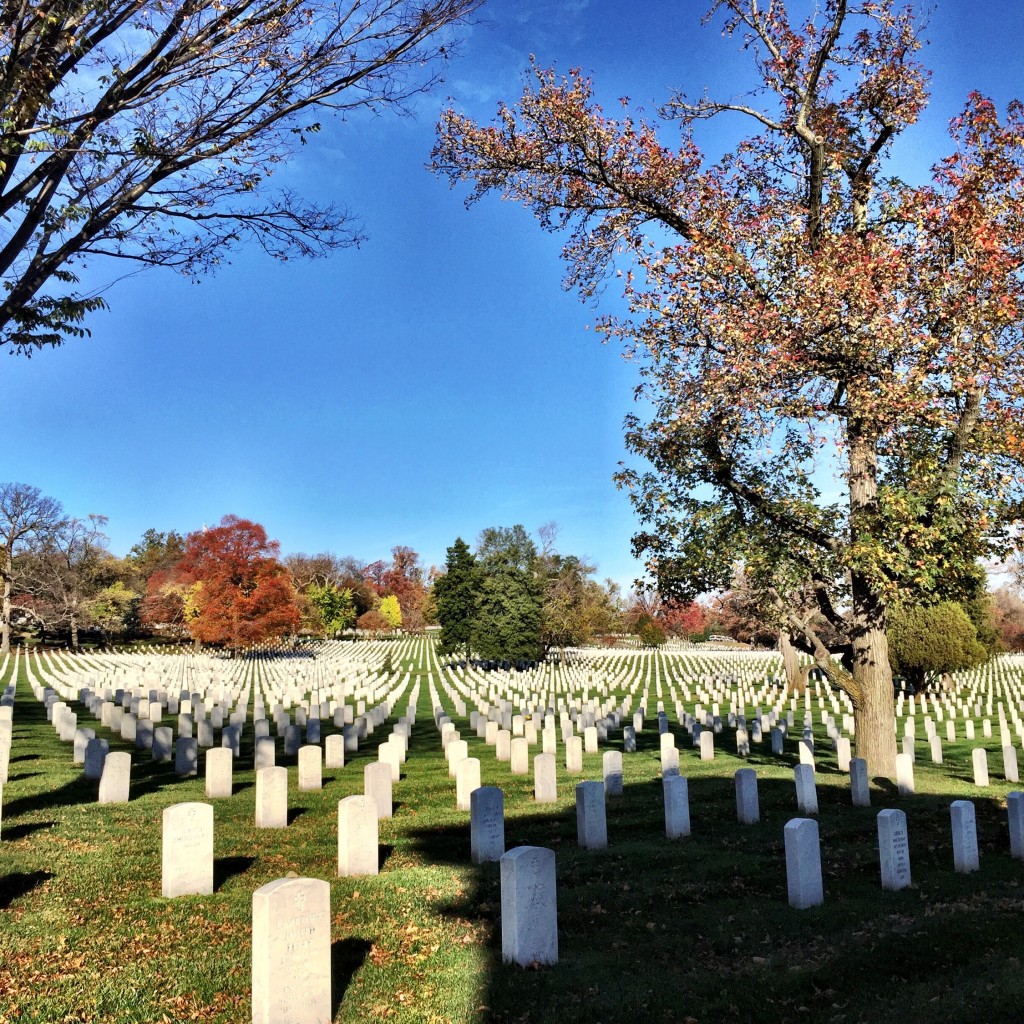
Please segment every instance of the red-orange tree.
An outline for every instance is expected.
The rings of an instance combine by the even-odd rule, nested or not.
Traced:
[[[895,755],[891,675],[885,633],[887,610],[896,602],[958,596],[975,585],[977,556],[1003,547],[1006,525],[1021,518],[1024,358],[1021,343],[1024,115],[1015,102],[1002,120],[991,102],[975,94],[951,126],[953,149],[926,184],[911,186],[892,177],[891,148],[926,106],[928,73],[917,60],[920,43],[912,9],[896,10],[892,1],[823,0],[805,24],[790,18],[783,0],[717,0],[710,11],[753,57],[759,83],[746,102],[672,97],[658,122],[604,116],[586,78],[536,69],[520,101],[485,127],[449,110],[443,117],[434,162],[452,181],[473,180],[473,199],[493,190],[529,205],[547,229],[572,231],[564,252],[571,282],[589,296],[611,265],[624,275],[629,315],[604,319],[600,327],[640,362],[643,395],[657,410],[650,422],[629,418],[626,443],[654,468],[621,475],[649,529],[633,540],[666,591],[684,597],[726,586],[736,564],[774,604],[780,620],[854,702],[858,751],[874,774],[893,774]],[[693,133],[702,121],[724,113],[746,117],[755,131],[716,163],[704,158]],[[844,641],[838,664],[803,608],[808,595]]]
[[[184,605],[184,619],[191,636],[199,642],[237,648],[284,636],[298,629],[300,618],[290,574],[278,560],[279,543],[269,540],[262,525],[228,514],[218,526],[188,534],[183,557],[164,582],[165,595],[178,593]]]

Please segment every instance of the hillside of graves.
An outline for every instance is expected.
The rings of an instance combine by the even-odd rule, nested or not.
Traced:
[[[427,638],[322,645],[232,659],[197,653],[13,653],[0,667],[0,1022],[160,1022],[491,1022],[736,1021],[933,1022],[1018,1020],[1024,992],[1019,934],[1024,906],[1024,797],[1018,796],[1017,758],[1024,735],[1024,657],[1004,657],[955,678],[952,690],[895,698],[901,754],[899,784],[876,778],[856,756],[850,703],[818,680],[799,697],[786,689],[777,655],[751,652],[580,650],[526,672],[441,664]]]

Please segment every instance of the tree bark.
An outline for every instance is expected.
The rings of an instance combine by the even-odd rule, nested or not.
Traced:
[[[779,649],[782,656],[785,673],[790,689],[797,694],[802,694],[806,688],[807,679],[806,674],[801,672],[797,651],[791,641],[790,633],[785,629],[781,629],[779,640]]]
[[[864,575],[855,568],[851,573],[851,606],[852,685],[857,756],[866,760],[870,775],[895,778],[896,739],[893,685],[886,633],[886,605]],[[870,542],[872,525],[871,520],[877,502],[877,457],[871,435],[857,419],[852,418],[848,430],[850,453],[850,526],[852,547],[856,547],[862,538]]]
[[[8,555],[5,559],[3,578],[2,610],[0,610],[0,655],[7,655],[10,651],[11,622],[12,608],[12,571],[11,559]]]

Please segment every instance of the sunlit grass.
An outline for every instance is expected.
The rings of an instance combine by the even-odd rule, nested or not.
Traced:
[[[1017,1021],[1024,990],[1020,968],[1024,865],[1010,859],[1005,813],[1006,784],[999,779],[998,739],[945,745],[945,766],[933,768],[919,740],[914,798],[874,787],[872,809],[851,807],[846,779],[820,735],[818,783],[825,905],[797,912],[787,906],[782,828],[796,814],[791,756],[772,758],[766,743],[743,761],[721,749],[713,762],[702,762],[676,726],[682,771],[689,779],[693,836],[682,841],[664,839],[656,728],[645,729],[625,763],[625,794],[608,802],[610,848],[596,853],[576,848],[574,782],[601,777],[601,754],[585,756],[583,776],[566,775],[559,752],[559,803],[535,805],[531,777],[514,777],[461,722],[486,784],[505,790],[507,845],[543,845],[557,851],[560,964],[528,972],[501,965],[498,867],[470,865],[468,813],[458,812],[424,683],[408,762],[395,791],[395,817],[380,824],[382,874],[373,878],[335,878],[337,800],[362,790],[363,769],[391,729],[380,728],[342,770],[325,770],[322,792],[298,793],[292,768],[289,828],[257,831],[253,826],[255,792],[250,739],[236,772],[234,797],[215,801],[215,893],[169,900],[160,897],[160,812],[171,803],[205,799],[203,778],[182,779],[135,751],[131,803],[102,807],[22,678],[18,692],[9,783],[5,786],[0,854],[0,1022],[249,1022],[251,896],[256,888],[290,872],[331,880],[335,1021],[544,1022],[819,1020],[881,1022]],[[875,815],[889,805],[907,810],[914,886],[899,894],[880,890]],[[953,873],[948,804],[957,797],[976,801],[982,870],[969,877]],[[758,771],[762,822],[750,827],[736,823],[732,773],[745,764]],[[970,750],[983,742],[989,750],[993,785],[982,791],[971,783]],[[129,747],[100,729],[115,750]]]

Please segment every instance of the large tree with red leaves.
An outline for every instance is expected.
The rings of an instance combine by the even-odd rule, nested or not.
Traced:
[[[710,12],[754,59],[754,90],[741,99],[671,97],[659,120],[605,116],[586,77],[537,69],[517,105],[501,107],[496,124],[481,126],[452,110],[444,114],[433,164],[452,181],[474,181],[476,199],[492,190],[528,205],[547,229],[572,232],[564,251],[571,281],[590,297],[611,265],[623,275],[629,315],[603,319],[600,328],[638,360],[651,420],[629,419],[626,443],[654,468],[621,475],[649,529],[633,541],[666,592],[684,598],[726,587],[738,563],[775,610],[779,621],[854,702],[858,751],[877,775],[895,770],[893,691],[886,639],[887,614],[895,605],[956,599],[977,587],[977,558],[1006,548],[1008,526],[1021,519],[1024,500],[1024,349],[1021,330],[1024,283],[1024,109],[1014,102],[1002,117],[992,102],[975,93],[951,125],[952,150],[923,185],[895,179],[891,147],[919,118],[927,100],[928,73],[916,59],[921,43],[913,7],[899,9],[893,1],[821,0],[802,22],[782,0],[716,0]],[[697,143],[701,122],[721,116],[745,118],[754,130],[723,158],[709,161]],[[809,603],[841,638],[839,663],[806,609]]]
[[[188,534],[182,559],[168,574],[155,574],[150,583],[160,592],[150,594],[148,604],[165,616],[170,615],[180,606],[182,619],[190,634],[198,642],[233,648],[244,647],[284,636],[295,631],[299,624],[299,612],[289,571],[278,561],[278,542],[268,540],[264,526],[229,514],[217,526]]]

